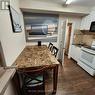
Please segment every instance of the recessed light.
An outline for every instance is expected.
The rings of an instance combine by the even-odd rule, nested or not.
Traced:
[[[66,4],[70,4],[73,0],[66,0]]]

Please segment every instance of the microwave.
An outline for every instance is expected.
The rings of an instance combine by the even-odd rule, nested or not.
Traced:
[[[88,32],[95,32],[95,21],[93,21],[92,23],[91,21],[90,31]]]

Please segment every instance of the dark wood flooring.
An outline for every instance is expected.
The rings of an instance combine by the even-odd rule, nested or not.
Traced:
[[[65,62],[63,67],[61,66],[59,66],[58,82],[58,87],[56,95],[95,95],[95,78],[91,76],[80,67],[78,66],[76,62],[70,59],[68,59],[65,55]],[[49,94],[52,90],[52,80],[53,79],[49,78],[48,79],[46,82],[46,87],[47,95],[49,95]]]

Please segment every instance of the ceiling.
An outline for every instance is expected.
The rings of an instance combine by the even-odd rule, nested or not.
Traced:
[[[75,0],[71,3],[74,5],[82,6],[87,7],[91,7],[95,6],[95,0]]]
[[[71,5],[80,6],[88,7],[92,7],[95,6],[95,0],[72,0],[72,1]],[[51,2],[61,4],[65,2],[67,0],[39,0],[42,1]]]

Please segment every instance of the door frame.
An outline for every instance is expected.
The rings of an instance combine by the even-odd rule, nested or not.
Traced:
[[[66,39],[65,38],[65,34],[67,30],[67,27],[68,19],[64,20],[59,20],[58,34],[58,49],[59,47],[58,59],[63,66],[64,63],[64,53],[65,43]]]
[[[72,25],[74,24],[72,22],[69,22],[67,23],[67,30],[65,34],[65,50],[64,53],[66,53],[66,47],[68,42],[68,43],[68,46],[67,49],[68,49],[67,56],[69,52],[69,47],[70,47],[70,38],[71,38],[71,33],[72,33]],[[71,30],[69,31],[71,25]],[[68,32],[70,32],[69,34]],[[68,43],[69,42],[69,43]]]

